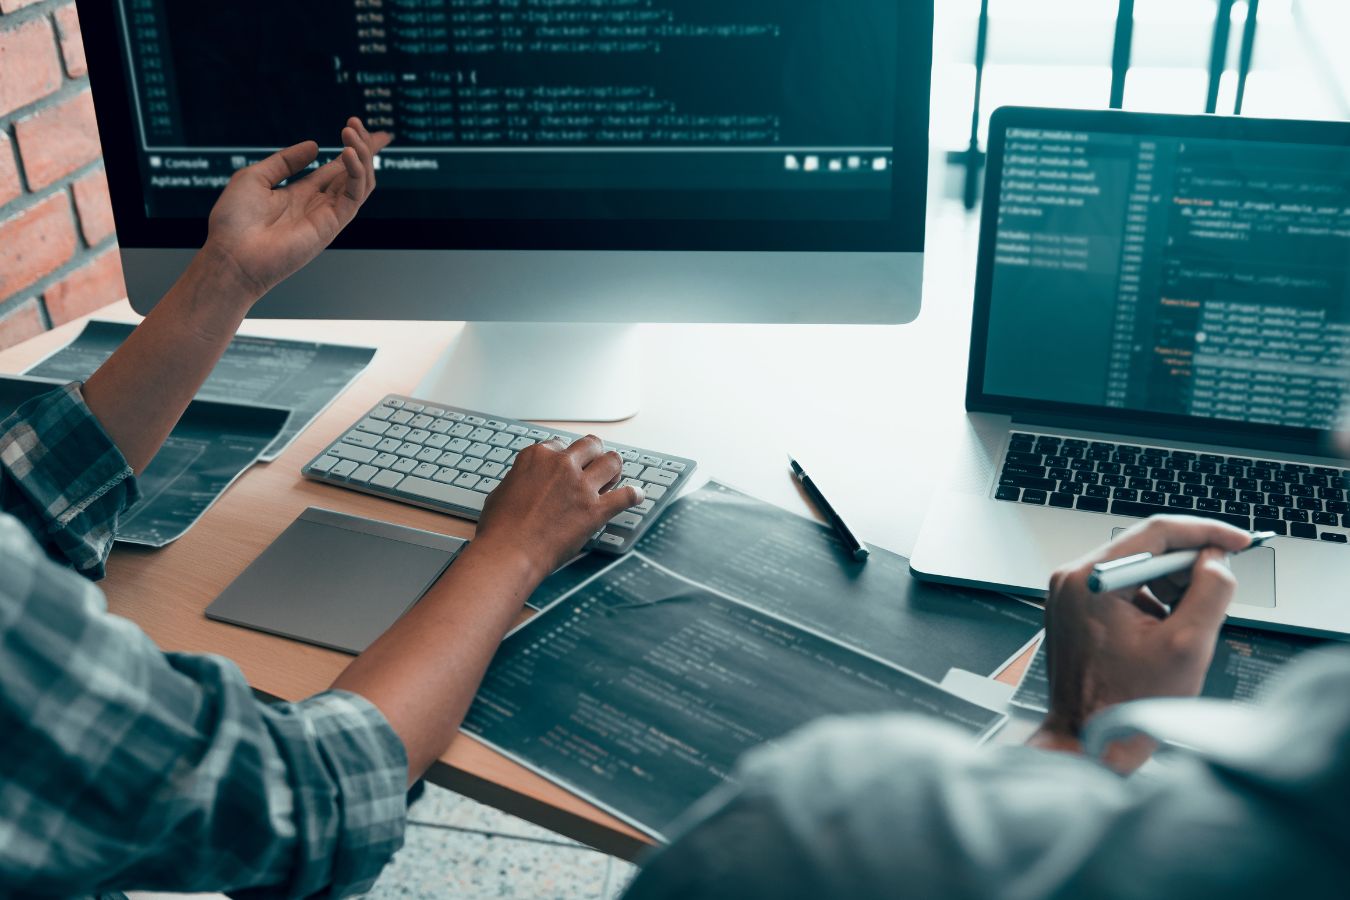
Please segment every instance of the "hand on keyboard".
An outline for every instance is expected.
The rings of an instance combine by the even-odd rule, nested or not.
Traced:
[[[616,515],[643,502],[643,491],[630,485],[613,487],[621,477],[623,462],[618,453],[604,450],[600,439],[590,434],[566,447],[557,438],[522,449],[510,473],[486,499],[474,543],[499,548],[508,547],[539,567],[540,580],[577,554],[592,536]]]

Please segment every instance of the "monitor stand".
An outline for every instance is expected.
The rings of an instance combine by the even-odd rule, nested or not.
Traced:
[[[492,322],[466,324],[420,383],[415,393],[419,398],[506,417],[534,421],[613,422],[633,417],[640,407],[643,369],[637,325],[627,324],[529,323]]]

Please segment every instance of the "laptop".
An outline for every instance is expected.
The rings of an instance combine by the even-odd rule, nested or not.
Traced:
[[[1271,545],[1233,558],[1240,585],[1229,619],[1262,627],[1335,637],[1350,635],[1350,463],[1331,449],[1330,432],[1340,420],[1350,369],[1350,124],[1004,107],[992,116],[967,387],[967,422],[952,472],[936,492],[912,558],[913,575],[928,580],[1043,597],[1053,569],[1090,551],[1144,516],[1165,512],[1211,516],[1243,528],[1278,532]]]

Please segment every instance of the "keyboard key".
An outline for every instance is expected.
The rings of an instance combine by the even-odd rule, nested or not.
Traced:
[[[1047,498],[1047,493],[1042,490],[1029,489],[1023,492],[1020,502],[1041,505],[1045,505]]]
[[[454,485],[463,488],[471,489],[480,481],[479,476],[471,472],[462,472],[456,479]]]
[[[377,474],[382,470],[372,465],[367,464],[359,467],[351,474],[350,480],[359,483],[367,483]]]
[[[1290,536],[1308,539],[1317,539],[1318,533],[1316,526],[1300,522],[1291,522],[1289,526]]]
[[[1201,511],[1218,512],[1223,511],[1223,505],[1220,501],[1209,498],[1196,498],[1196,509]]]
[[[630,508],[632,511],[640,515],[644,515],[653,509],[655,501],[651,499],[644,499],[639,505]]]
[[[408,424],[416,429],[425,429],[434,422],[434,418],[425,414],[420,414],[415,416]]]
[[[1305,510],[1291,509],[1284,509],[1282,517],[1284,520],[1292,522],[1305,523],[1309,521],[1309,515]]]
[[[653,467],[647,467],[640,477],[645,482],[649,482],[667,486],[673,485],[678,477],[673,473]]]
[[[1343,544],[1347,543],[1347,537],[1345,534],[1336,532],[1321,532],[1321,540],[1329,542],[1341,543]]]
[[[478,474],[484,478],[497,478],[503,471],[503,465],[497,462],[486,462],[478,470]]]
[[[464,452],[466,456],[484,458],[493,448],[486,444],[479,442],[470,445]]]
[[[455,466],[462,472],[471,473],[477,472],[485,460],[476,457],[466,456]]]
[[[1098,498],[1109,498],[1111,495],[1111,488],[1101,485],[1089,485],[1084,488],[1083,496]]]
[[[405,477],[397,472],[387,471],[382,471],[372,478],[370,483],[375,486],[388,489],[395,487]]]
[[[1000,486],[1027,488],[1049,491],[1053,491],[1058,484],[1054,481],[1046,479],[1026,478],[1018,476],[1004,476],[1000,477]]]
[[[440,468],[432,463],[422,463],[415,468],[412,475],[422,478],[432,478]]]
[[[466,423],[471,426],[478,427],[486,424],[486,419],[476,415],[466,415],[464,421]]]
[[[404,409],[405,409],[413,413],[420,413],[425,410],[425,406],[421,403],[410,401],[404,402]]]
[[[1084,485],[1069,481],[1065,481],[1059,485],[1058,492],[1078,496],[1084,494]]]
[[[1016,464],[1008,464],[1004,466],[1003,472],[1007,474],[1029,477],[1042,478],[1047,476],[1047,467],[1043,466],[1032,466]]]
[[[532,429],[527,432],[527,436],[537,442],[547,440],[551,435],[551,433],[540,429]],[[636,457],[636,451],[626,451],[633,453],[635,459]]]
[[[1183,495],[1194,498],[1207,498],[1209,494],[1209,489],[1201,484],[1185,484],[1183,487]]]
[[[641,463],[645,466],[654,467],[660,467],[664,461],[660,458],[649,454],[640,454],[637,461]]]
[[[1270,518],[1257,517],[1252,520],[1251,529],[1257,531],[1272,531],[1280,535],[1287,535],[1288,532],[1286,523],[1278,519]]]
[[[311,470],[322,473],[326,473],[332,469],[335,464],[339,461],[338,458],[331,455],[324,455],[312,465]]]
[[[433,480],[443,483],[450,484],[459,476],[460,472],[456,469],[449,467],[443,467],[438,470],[436,474],[432,476]]]
[[[1140,502],[1146,504],[1151,504],[1160,506],[1164,506],[1166,502],[1166,495],[1160,492],[1152,491],[1142,491],[1140,497]]]
[[[1251,505],[1243,502],[1230,500],[1225,503],[1224,511],[1232,514],[1248,516],[1252,513]]]
[[[1065,493],[1054,493],[1049,495],[1048,504],[1053,507],[1066,508],[1073,508],[1075,499],[1074,495]]]
[[[518,452],[532,445],[536,442],[528,437],[517,437],[508,445],[510,450]]]
[[[391,467],[400,458],[391,453],[380,453],[372,462],[372,464],[382,469]]]
[[[490,492],[500,485],[500,480],[490,477],[481,477],[477,484],[475,485],[474,490],[485,494]]]
[[[397,440],[401,442],[405,439],[407,434],[412,430],[404,425],[398,425],[392,427],[385,432],[385,437]]]
[[[421,445],[410,442],[401,443],[394,453],[399,456],[409,458],[413,458],[424,449]]]
[[[396,450],[401,445],[401,441],[391,438],[386,438],[377,445],[376,449],[384,453],[391,453]]]
[[[1299,509],[1311,512],[1320,512],[1322,508],[1322,502],[1316,498],[1306,497],[1298,497],[1295,505]]]
[[[471,442],[486,442],[495,435],[493,431],[483,427],[479,427],[468,434],[467,437]]]
[[[396,424],[404,425],[410,422],[414,414],[406,410],[401,410],[394,413],[390,416],[390,421]]]
[[[627,530],[632,530],[638,527],[643,521],[641,517],[631,512],[625,512],[619,514],[610,520],[610,525]]]
[[[654,500],[660,500],[667,493],[668,488],[662,485],[649,483],[643,486],[644,495]]]
[[[370,412],[369,417],[371,419],[379,421],[387,421],[393,413],[393,409],[386,407],[380,407]]]
[[[641,477],[640,476],[644,468],[640,463],[634,462],[624,462],[621,471],[622,477],[633,478]]]
[[[1106,512],[1109,504],[1106,499],[1083,496],[1078,498],[1076,505],[1076,509],[1097,512]]]
[[[1155,483],[1155,487],[1158,492],[1169,494],[1176,494],[1180,493],[1180,483],[1173,481],[1164,481],[1160,480]]]
[[[358,463],[347,458],[336,463],[329,471],[330,475],[344,478],[351,474],[357,467]]]
[[[491,437],[487,442],[491,446],[500,448],[505,447],[509,447],[515,439],[514,436],[506,432],[498,432]]]
[[[1126,516],[1142,518],[1160,514],[1176,514],[1177,510],[1162,505],[1147,503],[1131,503],[1117,500],[1112,502],[1110,511],[1115,514]],[[1250,520],[1245,517],[1210,511],[1195,511],[1195,515],[1227,522],[1240,528],[1247,529],[1251,528]],[[1283,523],[1279,523],[1283,529]]]
[[[1312,518],[1313,522],[1320,525],[1339,526],[1340,522],[1340,517],[1336,514],[1328,512],[1316,512]]]
[[[486,455],[485,459],[492,462],[505,464],[513,455],[510,450],[504,447],[493,447]]]
[[[408,457],[405,457],[398,460],[391,468],[393,471],[406,474],[414,470],[418,464],[416,460]]]
[[[403,407],[404,403],[402,400],[394,398],[389,398],[384,401],[383,405],[394,409],[399,409]]]
[[[1115,488],[1112,495],[1114,499],[1118,499],[1130,501],[1138,501],[1138,491],[1130,488]]]
[[[444,449],[450,440],[449,436],[445,434],[431,434],[424,443],[425,446],[438,449]]]
[[[618,547],[626,543],[626,539],[618,535],[606,533],[602,533],[598,539],[600,543],[606,544],[612,546]]]
[[[424,447],[413,457],[421,462],[432,462],[437,460],[441,456],[441,451],[433,447]]]
[[[1179,494],[1175,494],[1168,497],[1168,507],[1172,509],[1180,509],[1187,510],[1195,508],[1194,498]]]
[[[390,427],[389,423],[370,418],[366,418],[356,425],[356,430],[376,435],[383,435]]]
[[[377,455],[376,450],[344,444],[338,444],[328,449],[328,453],[342,460],[354,461],[358,463],[370,463]]]
[[[1215,487],[1211,489],[1211,495],[1213,498],[1225,501],[1236,501],[1238,497],[1237,491],[1231,488]]]
[[[1243,502],[1254,504],[1265,504],[1266,500],[1263,492],[1243,490],[1239,495],[1239,499]]]
[[[455,467],[463,458],[462,454],[449,451],[445,451],[437,460],[438,465],[445,467]]]
[[[670,471],[679,472],[683,472],[687,467],[685,463],[674,460],[665,460],[662,464],[662,468]]]

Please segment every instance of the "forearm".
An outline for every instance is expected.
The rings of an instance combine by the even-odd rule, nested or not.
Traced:
[[[536,564],[517,552],[471,543],[427,595],[346,669],[332,687],[362,695],[382,711],[403,742],[409,759],[409,782],[417,780],[451,742],[502,639],[515,622],[526,600],[542,578]]]
[[[84,386],[83,393],[87,405],[137,473],[144,471],[224,352],[253,303],[258,299],[257,290],[229,259],[207,245],[152,312]]]

